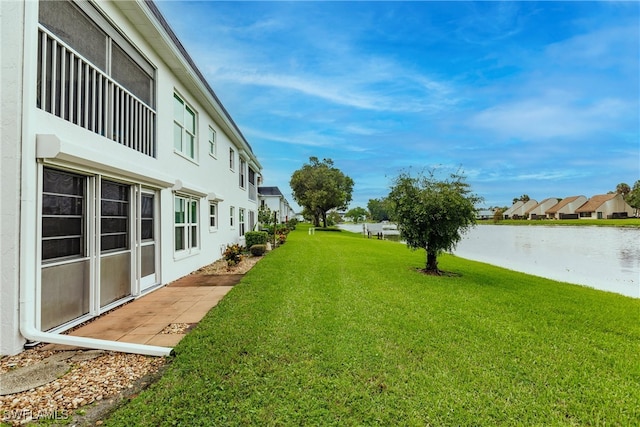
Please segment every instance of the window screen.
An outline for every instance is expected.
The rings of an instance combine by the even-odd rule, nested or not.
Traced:
[[[151,77],[128,55],[117,44],[112,43],[112,57],[111,70],[113,78],[148,105],[152,106],[152,90],[153,82]]]
[[[80,257],[84,255],[85,220],[84,215],[86,178],[75,174],[45,168],[43,172],[42,219],[42,260],[50,260],[58,258],[75,256]]]
[[[129,202],[130,186],[104,180],[101,183],[101,252],[128,249],[129,245]]]
[[[39,1],[39,19],[40,23],[68,44],[73,47],[76,51],[102,70],[106,72],[107,48],[107,35],[101,30],[81,11],[70,2],[66,1]]]

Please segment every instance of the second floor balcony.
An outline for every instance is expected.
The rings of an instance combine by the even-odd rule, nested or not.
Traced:
[[[38,43],[37,98],[36,107],[83,128],[151,157],[156,157],[156,111],[126,88],[86,59],[44,27],[39,27]]]

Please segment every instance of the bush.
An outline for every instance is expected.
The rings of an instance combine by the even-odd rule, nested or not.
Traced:
[[[250,247],[250,251],[253,256],[263,256],[266,251],[266,244],[255,244]]]
[[[288,234],[291,230],[284,224],[278,224],[278,225],[276,228],[276,233],[279,234]]]
[[[232,245],[228,245],[223,253],[223,257],[227,262],[228,265],[232,266],[238,264],[242,259],[242,253],[243,247],[238,244],[234,244]]]
[[[295,230],[298,223],[298,220],[295,218],[293,218],[288,221],[287,221],[286,225],[289,230]]]
[[[282,233],[276,235],[277,239],[277,240],[279,244],[281,244],[285,243],[287,236],[286,234]]]
[[[277,234],[287,234],[291,231],[290,230],[285,224],[279,224],[275,227],[276,233]],[[274,232],[274,227],[273,225],[269,225],[265,227],[264,226],[262,230],[266,231],[270,236],[273,236]]]
[[[264,231],[253,231],[245,233],[246,247],[250,248],[255,245],[265,245],[267,241],[268,237],[268,233]]]

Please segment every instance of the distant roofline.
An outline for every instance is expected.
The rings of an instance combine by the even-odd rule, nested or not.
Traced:
[[[284,197],[284,195],[279,188],[280,187],[274,186],[259,186],[258,189],[258,193],[262,196],[277,196]]]

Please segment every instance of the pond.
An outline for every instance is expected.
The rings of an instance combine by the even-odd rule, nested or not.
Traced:
[[[477,226],[466,234],[456,248],[454,254],[464,258],[483,262],[530,274],[565,282],[583,285],[632,297],[640,298],[640,229],[633,228],[584,226],[516,226],[483,224]]]
[[[640,228],[632,228],[584,226],[516,226],[480,224],[464,235],[453,254],[457,256],[559,281],[587,286],[628,296],[640,298]],[[355,232],[362,232],[362,225],[341,225],[341,228]]]

